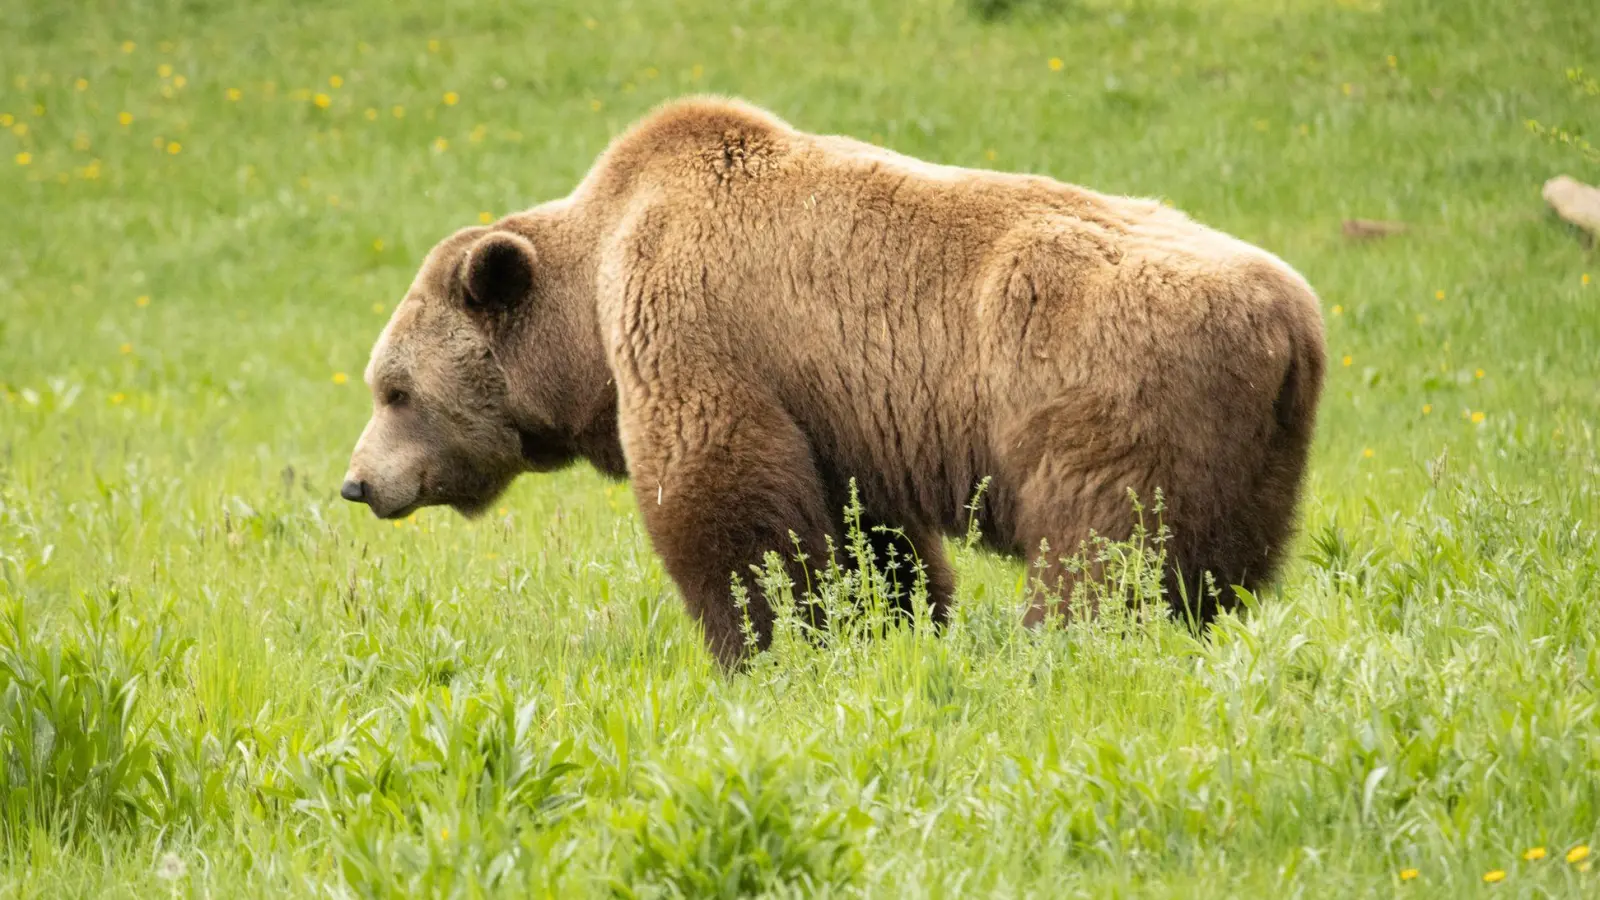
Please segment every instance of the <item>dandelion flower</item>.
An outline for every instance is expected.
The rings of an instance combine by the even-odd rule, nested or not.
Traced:
[[[1338,316],[1342,315],[1343,311],[1342,305],[1335,305],[1332,309],[1332,313],[1334,316]]]
[[[1547,854],[1546,848],[1542,846],[1529,848],[1523,855],[1523,859],[1527,861],[1536,861],[1544,859]]]
[[[364,113],[366,119],[370,121],[375,121],[378,117],[378,111],[374,108],[367,108]]]
[[[658,77],[659,71],[654,67],[649,67],[645,70],[644,75],[647,80],[652,80]]]
[[[373,249],[377,252],[383,252],[386,243],[381,239],[375,239],[373,242]]]
[[[1586,859],[1590,854],[1590,848],[1586,845],[1578,845],[1569,850],[1565,856],[1567,863],[1577,863]]]
[[[1353,357],[1350,355],[1344,355],[1342,358],[1342,365],[1349,368],[1353,363]]]
[[[122,52],[126,54],[131,54],[136,48],[136,44],[131,41],[124,41],[121,45]]]
[[[333,383],[337,385],[342,385],[347,383],[348,378],[345,372],[334,372],[332,378]]]
[[[491,212],[485,211],[481,211],[478,216],[479,221],[483,224],[490,224],[494,218]]]
[[[432,146],[436,152],[443,152],[447,150],[449,145],[448,140],[441,136],[436,138]]]
[[[171,76],[173,72],[173,67],[169,64],[163,63],[158,68],[158,75],[162,78],[167,78]]]
[[[498,508],[497,513],[498,515],[503,517],[507,515],[508,511],[507,507],[502,506]]]
[[[430,53],[437,53],[440,49],[440,41],[436,39],[430,39],[427,43],[427,48]]]
[[[450,836],[450,830],[446,827],[440,829],[440,837],[444,840],[448,840]]]
[[[237,88],[228,88],[226,92],[227,100],[236,102],[242,98],[242,91]]]
[[[1050,71],[1057,72],[1061,71],[1064,67],[1064,63],[1062,59],[1058,57],[1053,57],[1049,59],[1047,64]]]
[[[16,154],[14,158],[15,162],[18,166],[26,166],[31,164],[32,160],[32,155],[28,152],[24,151]]]
[[[18,122],[12,126],[11,130],[17,137],[24,137],[29,133],[29,128],[26,123]]]
[[[1482,880],[1487,883],[1497,883],[1505,879],[1506,875],[1504,870],[1495,869],[1485,873],[1482,877]]]
[[[1416,879],[1420,874],[1418,869],[1414,868],[1408,868],[1400,871],[1399,875],[1400,881],[1408,881]]]
[[[591,17],[592,18],[586,18],[585,23],[585,27],[589,30],[596,30],[599,25],[598,21]]]
[[[180,89],[186,86],[187,81],[186,77],[182,75],[177,75],[173,81],[173,86]]]
[[[125,401],[125,395],[119,391],[109,396],[109,402],[114,405],[119,405]]]
[[[80,77],[81,78],[76,79],[74,86],[77,91],[82,92],[87,90],[89,86],[89,82],[85,79]]]
[[[1387,63],[1390,68],[1396,68],[1398,64],[1397,56],[1391,54],[1387,56]]]
[[[1480,424],[1484,422],[1486,417],[1484,412],[1480,411],[1474,411],[1471,415],[1471,421],[1475,424]]]
[[[385,310],[384,304],[380,303],[374,303],[372,306],[373,313],[378,314],[382,314]]]
[[[992,162],[997,159],[997,152],[993,148],[985,150],[985,157],[988,161]]]
[[[405,114],[405,110],[403,106],[399,105],[392,106],[391,112],[394,118],[399,119],[404,118]]]
[[[167,143],[166,150],[169,155],[176,155],[180,153],[182,149],[181,143],[176,142]]]
[[[592,111],[597,112],[601,110],[603,105],[599,99],[592,99],[590,102],[590,107]]]
[[[690,79],[696,81],[700,80],[702,78],[704,71],[703,64],[697,63],[691,67],[690,74]]]
[[[1256,130],[1263,132],[1267,131],[1269,127],[1269,122],[1265,119],[1256,119],[1253,124]]]
[[[338,75],[332,75],[328,80],[331,88],[337,89],[341,87],[343,83],[342,77]]]
[[[146,295],[140,295],[135,299],[136,306],[141,308],[146,307],[150,304],[150,298]]]
[[[442,99],[445,105],[450,106],[456,105],[459,101],[459,95],[453,91],[449,91],[444,94]]]
[[[1581,284],[1587,286],[1590,282],[1590,275],[1587,273],[1583,273],[1581,276]]]
[[[118,121],[120,125],[127,126],[131,124],[133,120],[132,114],[125,111],[118,114]]]
[[[1439,301],[1444,300],[1446,295],[1444,289],[1440,289],[1435,291],[1435,299]]]
[[[1364,458],[1373,458],[1376,452],[1371,448],[1367,448],[1363,450],[1363,454]]]
[[[75,150],[82,151],[88,150],[91,145],[90,139],[87,133],[82,132],[78,132],[74,137],[72,145]]]
[[[8,113],[0,113],[0,128],[9,128],[15,121],[14,117]]]
[[[1432,404],[1424,404],[1422,408],[1422,414],[1425,416],[1431,414],[1432,408]]]
[[[319,93],[314,96],[313,102],[319,109],[327,109],[331,104],[331,98],[326,93]]]
[[[122,343],[119,348],[119,352],[124,355],[131,354],[133,350],[131,343],[125,343]]]
[[[175,881],[185,876],[187,867],[183,859],[176,854],[170,852],[163,855],[157,865],[156,870],[157,877],[169,881]]]
[[[1480,379],[1485,378],[1485,371],[1481,368],[1475,369],[1475,378]]]

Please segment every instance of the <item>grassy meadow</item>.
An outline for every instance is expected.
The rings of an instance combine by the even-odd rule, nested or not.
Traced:
[[[224,3],[213,0],[0,1],[0,897],[483,896],[1285,897],[1600,896],[1600,704],[1600,257],[1544,209],[1539,185],[1559,172],[1600,183],[1600,86],[1600,17],[1573,0],[1108,0],[812,2]],[[1119,616],[1037,634],[1019,628],[1025,566],[952,543],[961,586],[953,626],[817,645],[784,637],[744,675],[717,672],[645,538],[629,492],[583,468],[523,481],[481,522],[433,509],[391,524],[337,498],[337,486],[370,404],[359,377],[371,345],[428,247],[455,228],[567,193],[611,136],[658,102],[693,91],[740,94],[807,130],[850,134],[937,162],[1048,174],[1103,190],[1159,197],[1283,257],[1307,276],[1323,300],[1331,363],[1299,540],[1282,582],[1200,637],[1177,624]],[[1364,241],[1340,234],[1349,217],[1405,222],[1404,234]],[[1144,590],[1136,555],[1124,591]]]

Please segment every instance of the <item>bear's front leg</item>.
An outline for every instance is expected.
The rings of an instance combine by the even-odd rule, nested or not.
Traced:
[[[815,566],[825,563],[828,537],[834,536],[809,442],[790,416],[777,404],[735,388],[722,396],[698,391],[694,397],[669,404],[658,401],[624,410],[624,434],[634,490],[651,540],[703,630],[710,651],[726,667],[735,669],[751,650],[765,650],[771,640],[773,612],[758,590],[750,593],[748,613],[754,628],[755,648],[746,646],[741,615],[730,590],[734,574],[749,582],[752,566],[759,566],[768,552],[780,553],[799,592],[808,586],[808,574],[797,552]]]

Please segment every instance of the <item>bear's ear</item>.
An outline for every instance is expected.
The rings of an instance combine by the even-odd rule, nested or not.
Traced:
[[[533,288],[535,256],[534,248],[528,240],[512,232],[494,231],[482,238],[469,251],[463,268],[462,279],[466,302],[469,308],[486,312],[498,312],[513,308],[526,301]]]

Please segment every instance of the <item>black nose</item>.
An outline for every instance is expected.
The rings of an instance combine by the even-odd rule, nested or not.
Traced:
[[[341,486],[340,495],[343,499],[353,502],[366,502],[369,496],[367,483],[362,481],[345,480]]]

